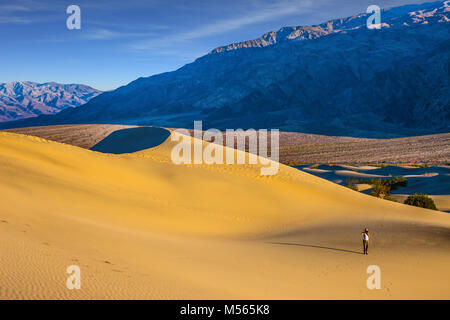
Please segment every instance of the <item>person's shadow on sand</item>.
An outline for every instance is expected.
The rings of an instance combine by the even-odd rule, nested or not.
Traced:
[[[307,247],[323,249],[338,251],[351,253],[358,254],[363,254],[363,253],[355,251],[343,249],[327,247],[314,245],[304,244],[293,243],[283,242],[269,242],[270,244],[283,245],[296,246]]]

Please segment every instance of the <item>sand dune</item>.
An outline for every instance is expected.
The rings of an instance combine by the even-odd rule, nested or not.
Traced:
[[[79,124],[75,125],[59,125],[43,126],[8,129],[3,131],[40,137],[49,140],[55,141],[80,147],[89,149],[115,131],[118,130],[135,127],[136,126],[124,125],[96,124]]]
[[[379,167],[371,166],[360,166],[344,165],[340,165],[340,167],[350,170],[359,170],[364,171],[371,170],[375,170],[379,169]]]
[[[296,169],[281,165],[278,175],[261,177],[258,165],[174,165],[169,158],[174,143],[168,140],[158,147],[131,154],[114,155],[95,152],[34,137],[2,132],[0,136],[0,273],[0,299],[27,298],[83,299],[140,298],[158,299],[171,298],[209,299],[226,298],[246,299],[357,298],[369,299],[394,298],[450,298],[448,269],[450,265],[450,218],[448,214],[407,206],[361,194]],[[67,265],[80,265],[82,273],[82,290],[68,290],[65,285]],[[382,289],[369,291],[366,286],[366,267],[373,264],[380,266],[382,273]],[[360,230],[367,225],[373,234],[369,257],[360,254]]]
[[[302,169],[309,172],[320,173],[327,173],[331,172],[331,170],[327,170],[314,168],[313,168],[306,167]]]
[[[355,186],[359,189],[357,190],[361,192],[364,191],[369,190],[373,188],[373,186],[369,184],[356,184]]]
[[[439,175],[439,173],[424,173],[426,174],[416,175],[405,175],[402,177],[409,178],[430,178],[435,177]]]
[[[389,178],[389,176],[387,176],[372,174],[363,173],[349,170],[335,170],[335,174],[337,175],[349,177],[362,178]]]

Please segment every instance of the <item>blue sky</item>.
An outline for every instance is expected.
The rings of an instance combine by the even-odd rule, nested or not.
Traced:
[[[317,24],[335,18],[344,17],[364,12],[369,5],[376,4],[383,8],[411,3],[426,2],[418,0],[278,0],[274,1],[258,0],[115,0],[0,0],[0,35],[1,39],[0,62],[0,82],[19,81],[74,83],[86,84],[102,90],[110,90],[126,84],[140,77],[174,70],[219,46],[256,38],[269,31],[278,29],[284,26]],[[66,26],[67,8],[71,3],[81,7],[81,30],[68,30]]]

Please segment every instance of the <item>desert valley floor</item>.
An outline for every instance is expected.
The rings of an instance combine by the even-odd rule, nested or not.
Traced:
[[[376,198],[360,193],[294,168],[282,164],[276,176],[261,176],[256,165],[176,165],[171,162],[170,153],[174,143],[168,139],[156,147],[128,154],[114,155],[87,150],[114,130],[106,126],[98,126],[95,141],[81,141],[79,146],[18,133],[0,131],[0,299],[120,299],[324,299],[386,299],[401,298],[424,299],[450,299],[450,217],[447,213],[418,208]],[[81,290],[67,290],[66,285],[66,268],[71,265],[80,265],[82,278]],[[368,290],[366,268],[375,264],[381,269],[381,290]],[[367,226],[372,234],[369,256],[361,254],[360,232]]]

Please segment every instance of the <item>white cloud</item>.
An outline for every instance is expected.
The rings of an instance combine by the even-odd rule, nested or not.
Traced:
[[[94,40],[108,40],[120,38],[142,37],[146,37],[154,35],[154,33],[146,32],[122,32],[106,29],[100,28],[102,29],[96,29],[87,33],[86,34],[85,39]]]
[[[6,4],[2,4],[4,5],[0,5],[0,11],[1,13],[18,12],[27,12],[31,11],[31,8],[27,6],[21,5],[16,5]]]
[[[27,24],[32,23],[32,20],[26,18],[15,16],[0,16],[0,24]]]
[[[10,0],[9,3],[4,3],[0,5],[0,24],[27,24],[39,22],[47,22],[49,18],[53,18],[53,16],[49,16],[47,12],[51,12],[55,10],[54,4],[48,3],[44,1],[40,0],[39,2],[35,0]],[[46,12],[46,16],[42,16],[42,12]]]
[[[248,25],[279,19],[280,17],[307,12],[314,4],[312,0],[286,0],[284,1],[279,1],[270,4],[258,2],[254,9],[244,12],[237,16],[232,17],[215,22],[210,23],[199,26],[188,31],[183,31],[166,36],[166,37],[139,42],[132,45],[132,48],[138,50],[147,50],[165,47],[175,42],[186,41],[220,34],[239,29]]]

